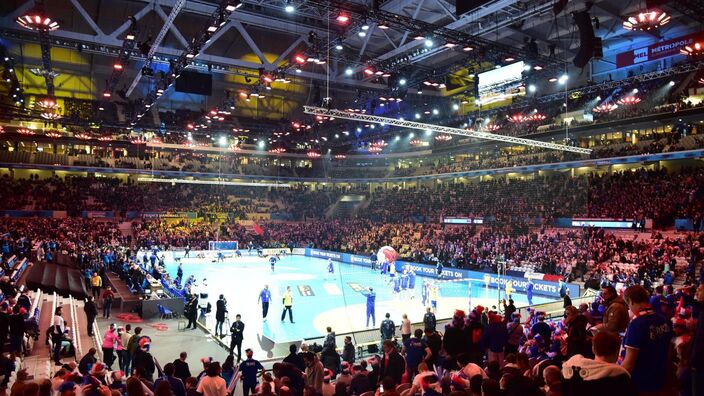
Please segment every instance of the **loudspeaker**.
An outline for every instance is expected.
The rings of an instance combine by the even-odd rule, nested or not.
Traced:
[[[573,64],[578,67],[583,68],[587,64],[594,54],[595,40],[594,33],[589,13],[583,11],[581,12],[577,12],[573,14],[574,21],[579,30],[580,43],[580,47],[576,55],[573,60]]]
[[[490,0],[456,0],[456,16],[460,16],[485,4],[490,2]]]
[[[593,57],[596,59],[602,59],[603,57],[603,47],[602,38],[600,37],[595,37],[593,41],[594,43],[594,48]]]
[[[180,92],[197,94],[207,96],[212,96],[212,74],[202,73],[186,70],[184,70],[176,81],[175,86],[175,91]]]

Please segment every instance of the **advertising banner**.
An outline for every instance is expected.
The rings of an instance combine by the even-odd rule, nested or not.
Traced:
[[[680,50],[686,46],[692,44],[697,41],[702,41],[704,38],[704,32],[698,32],[653,44],[617,54],[616,61],[617,68],[621,68],[639,64],[680,54]]]
[[[497,274],[454,268],[444,267],[442,275],[443,279],[469,279],[482,282],[493,288],[505,288],[506,282],[511,282],[514,290],[520,293],[525,292],[528,281],[528,277],[506,276],[498,276]],[[345,263],[370,267],[371,265],[370,257],[338,252],[334,252],[310,248],[306,248],[304,254],[309,257],[328,258]],[[534,285],[534,294],[556,298],[560,298],[559,284],[558,282],[542,280],[542,274],[540,279],[532,277]],[[409,265],[417,275],[428,277],[437,278],[436,266],[398,260],[396,263],[397,270],[401,270],[404,266]],[[580,295],[580,289],[579,285],[573,284],[566,284],[571,296],[575,297]],[[294,254],[298,253],[294,248]]]

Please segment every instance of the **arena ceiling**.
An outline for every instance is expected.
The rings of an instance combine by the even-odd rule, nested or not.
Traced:
[[[597,36],[603,39],[604,58],[592,60],[586,70],[576,70],[575,85],[615,72],[615,58],[617,53],[661,40],[673,38],[696,30],[704,7],[695,0],[668,1],[663,7],[673,16],[673,22],[654,32],[632,32],[621,27],[625,16],[643,8],[643,1],[568,0],[565,9],[556,15],[553,0],[493,0],[457,18],[453,0],[379,0],[379,10],[373,12],[371,1],[305,0],[245,0],[224,22],[201,49],[193,68],[214,73],[214,96],[209,98],[167,92],[158,104],[173,110],[183,107],[201,108],[222,102],[223,92],[250,88],[257,84],[261,67],[266,72],[283,72],[293,80],[293,84],[274,84],[274,101],[238,115],[254,119],[272,113],[283,119],[300,114],[301,104],[313,104],[328,92],[312,96],[313,87],[319,92],[329,83],[333,95],[352,100],[360,97],[360,92],[382,92],[389,89],[388,81],[376,75],[369,76],[362,71],[370,65],[408,79],[417,85],[425,78],[441,78],[453,73],[471,73],[493,68],[504,58],[520,58],[528,39],[536,42],[541,63],[559,70],[575,70],[570,63],[580,46],[578,33],[570,12],[588,9]],[[87,99],[99,99],[131,25],[128,18],[135,17],[138,43],[152,43],[164,29],[163,41],[153,48],[152,65],[155,71],[166,70],[170,62],[182,55],[222,2],[215,0],[46,0],[46,13],[60,23],[60,29],[51,32],[52,60],[57,70],[76,81],[63,85],[62,95]],[[41,65],[41,56],[37,50],[38,36],[15,23],[16,18],[34,7],[34,0],[9,0],[0,5],[0,30],[5,44],[22,63]],[[129,100],[141,99],[155,89],[154,80],[141,76],[147,53],[136,48],[118,83]],[[452,48],[447,47],[447,32],[472,43],[473,51],[465,51],[463,43]],[[296,55],[324,58],[328,62],[295,64]],[[27,78],[28,92],[42,93],[42,80]],[[426,90],[421,101],[440,100],[447,93]],[[336,19],[342,12],[351,18],[343,25]],[[435,41],[431,47],[415,37],[419,35]]]

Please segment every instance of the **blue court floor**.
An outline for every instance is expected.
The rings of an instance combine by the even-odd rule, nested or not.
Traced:
[[[214,328],[214,307],[220,293],[228,300],[229,318],[233,321],[236,314],[241,314],[245,327],[245,347],[248,340],[261,343],[263,336],[278,343],[299,340],[324,335],[329,325],[338,333],[367,329],[366,318],[366,298],[358,291],[362,288],[372,287],[376,293],[376,328],[387,312],[391,313],[391,319],[398,325],[405,313],[412,322],[421,322],[425,311],[421,298],[421,289],[424,277],[416,277],[416,289],[400,295],[392,292],[386,277],[365,267],[334,262],[335,274],[327,273],[327,260],[300,256],[285,256],[277,263],[272,273],[268,259],[251,256],[226,258],[224,262],[214,263],[211,252],[207,252],[208,258],[195,258],[195,252],[190,253],[191,258],[182,258],[184,279],[193,273],[201,287],[203,278],[207,278],[207,287],[213,310],[206,322]],[[468,281],[440,283],[437,313],[438,319],[450,317],[456,309],[468,310],[470,303]],[[486,288],[482,280],[472,282],[471,305],[493,306],[498,304],[496,289]],[[281,321],[283,293],[288,285],[292,288],[294,325],[290,323],[287,315],[285,323]],[[266,322],[262,320],[261,306],[257,304],[258,295],[266,283],[273,294]],[[166,268],[172,276],[176,275],[177,264],[172,254],[166,253]],[[528,305],[524,294],[515,294],[513,298],[517,306]],[[538,304],[552,300],[534,295],[533,303]],[[175,252],[176,257],[184,256],[182,252]]]

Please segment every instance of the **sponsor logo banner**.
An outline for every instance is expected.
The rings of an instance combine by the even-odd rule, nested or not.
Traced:
[[[528,279],[524,277],[510,276],[499,276],[495,274],[444,267],[442,274],[442,279],[471,279],[475,282],[484,282],[489,286],[495,288],[505,288],[507,282],[510,282],[515,292],[524,293],[528,283]],[[306,248],[305,255],[310,257],[327,258],[346,263],[371,267],[370,257],[357,255]],[[534,287],[532,292],[537,295],[559,298],[559,283],[540,279],[533,278]],[[396,266],[399,271],[408,264],[417,275],[428,277],[437,278],[437,271],[435,266],[405,261],[396,261]],[[565,284],[570,291],[570,295],[574,297],[580,295],[580,289],[579,285],[573,284]],[[361,285],[354,283],[348,283],[348,285],[353,291],[358,291],[362,289]]]
[[[663,41],[617,54],[616,59],[617,68],[626,67],[639,64],[680,54],[680,50],[689,45],[704,38],[704,32],[699,32]]]

